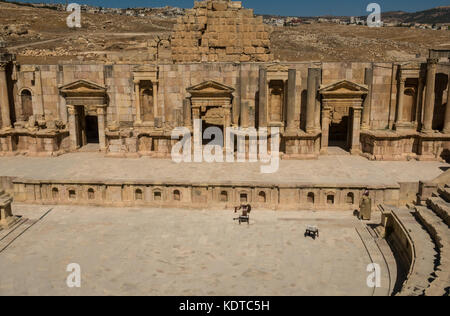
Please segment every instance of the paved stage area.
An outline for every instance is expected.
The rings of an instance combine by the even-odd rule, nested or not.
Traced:
[[[399,182],[416,182],[420,180],[431,180],[437,177],[450,165],[438,162],[390,162],[370,161],[362,157],[352,156],[322,156],[319,160],[281,161],[279,171],[273,174],[260,174],[260,163],[188,163],[176,164],[170,160],[143,158],[136,159],[124,158],[106,158],[97,153],[75,153],[53,158],[6,157],[0,158],[0,176],[10,176],[41,180],[89,180],[102,182],[110,180],[194,184],[204,183],[237,184],[267,183],[280,185],[300,183],[315,184],[350,184],[385,185],[397,184]]]
[[[367,287],[366,280],[369,274],[366,269],[371,260],[355,228],[361,224],[348,212],[254,212],[251,226],[233,223],[233,212],[213,211],[208,212],[164,209],[113,208],[32,206],[14,205],[14,213],[30,218],[34,224],[0,253],[0,295],[201,295],[372,295],[373,290]],[[70,289],[66,286],[67,266],[70,262],[81,265],[81,289]],[[305,227],[309,224],[319,225],[322,234],[319,239],[304,238]],[[0,231],[0,251],[5,245],[5,233]],[[44,218],[38,219],[52,208]]]

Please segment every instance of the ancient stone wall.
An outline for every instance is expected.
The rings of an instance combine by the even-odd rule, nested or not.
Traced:
[[[270,45],[269,26],[263,24],[263,17],[255,17],[252,9],[244,9],[241,2],[228,0],[216,1],[206,0],[208,1],[196,1],[193,9],[187,10],[186,15],[179,18],[172,39],[172,57],[175,62],[216,62],[220,61],[229,62],[242,62],[255,61],[266,62],[274,59],[270,51]]]

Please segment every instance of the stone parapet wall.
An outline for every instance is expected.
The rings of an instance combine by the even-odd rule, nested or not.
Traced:
[[[57,156],[69,152],[69,131],[53,131],[55,132],[39,131],[35,132],[24,130],[16,130],[10,130],[6,132],[0,132],[0,156],[8,156],[21,155],[19,154],[30,156]]]
[[[450,158],[450,135],[439,133],[432,135],[428,135],[413,131],[409,133],[390,131],[365,131],[361,133],[361,143],[363,155],[369,159],[374,160],[385,160],[398,161],[414,159],[426,161],[446,160]]]
[[[251,203],[254,208],[272,210],[355,210],[364,191],[368,189],[375,204],[382,203],[397,204],[399,196],[399,186],[377,186],[369,187],[362,185],[314,185],[302,184],[285,186],[264,184],[219,184],[164,183],[124,182],[116,181],[106,182],[42,181],[34,180],[14,179],[14,197],[17,202],[36,204],[91,205],[114,206],[120,207],[125,206],[166,207],[197,209],[230,209],[242,203]]]
[[[383,216],[382,223],[385,229],[385,237],[392,249],[400,265],[399,278],[395,294],[399,296],[420,296],[425,294],[425,290],[429,287],[429,280],[432,276],[434,272],[434,262],[436,253],[434,249],[434,245],[431,239],[425,231],[416,220],[409,209],[398,209],[385,206],[380,206]]]

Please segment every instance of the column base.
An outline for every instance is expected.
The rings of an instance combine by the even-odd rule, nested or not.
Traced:
[[[359,148],[353,148],[350,150],[350,154],[353,155],[361,155],[362,153],[361,149]]]
[[[433,134],[434,132],[434,130],[430,129],[423,129],[422,128],[421,133],[426,134]]]
[[[399,122],[395,123],[395,129],[398,131],[413,130],[417,127],[416,126],[414,122]]]

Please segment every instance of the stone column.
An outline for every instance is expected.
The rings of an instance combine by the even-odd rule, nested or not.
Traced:
[[[106,123],[106,110],[105,112],[106,107],[105,105],[97,106],[98,124],[99,139],[100,149],[102,151],[106,151],[106,137],[105,133]]]
[[[241,114],[240,113],[241,126],[243,128],[248,128],[249,126],[249,103],[248,101],[245,101],[241,102],[241,108],[240,106]]]
[[[190,99],[187,98],[183,100],[183,109],[184,123],[184,127],[188,128],[188,129],[192,128],[192,110],[191,103]]]
[[[316,88],[316,84],[317,68],[308,68],[307,94],[307,98],[306,129],[306,133],[311,133],[315,131],[315,118],[316,96],[317,93]]]
[[[260,67],[259,74],[259,127],[267,127],[267,108],[268,94],[267,73],[265,69],[261,68]]]
[[[406,78],[399,78],[397,95],[398,95],[397,101],[398,103],[397,109],[396,126],[404,122],[403,114],[404,110],[404,96],[405,88]]]
[[[321,142],[321,149],[320,153],[322,154],[326,154],[328,153],[329,139],[329,131],[330,121],[331,107],[329,106],[324,105],[322,112],[322,132],[321,137],[322,135]]]
[[[287,119],[287,131],[294,131],[297,129],[295,125],[295,118],[296,96],[296,70],[294,69],[289,69],[288,74],[288,91],[287,96],[288,94],[287,107],[286,117]]]
[[[156,82],[152,82],[153,92],[153,98],[154,116],[155,118],[158,117],[158,112],[159,114],[158,107],[158,81],[154,81]]]
[[[74,151],[78,149],[77,138],[78,138],[77,131],[77,112],[74,105],[68,105],[67,108],[68,108],[69,120],[68,119],[69,125],[69,129],[70,149]]]
[[[443,132],[446,134],[450,134],[450,73],[448,76],[447,99],[447,103],[446,104],[445,117],[444,128]]]
[[[7,84],[6,69],[7,63],[0,63],[0,103],[2,122],[2,128],[6,129],[10,129],[12,127],[11,125],[10,110],[8,92]]]
[[[373,74],[373,69],[371,68],[366,68],[365,71],[365,83],[368,87],[368,93],[364,101],[363,107],[362,120],[362,130],[366,130],[370,129],[370,118],[372,99]]]
[[[45,118],[45,112],[43,94],[42,76],[41,69],[40,67],[37,67],[35,72],[37,76],[36,81],[36,88],[35,88],[38,93],[37,98],[34,100],[39,101],[38,104],[39,106],[37,107],[38,113],[36,114],[40,115],[38,117],[39,120],[44,120]]]
[[[435,82],[436,74],[438,59],[428,59],[427,72],[426,91],[424,109],[423,125],[422,132],[425,133],[431,133],[433,132],[432,128],[432,124],[434,112],[435,96]]]
[[[417,93],[416,108],[416,117],[415,122],[420,129],[422,128],[421,124],[422,120],[423,106],[423,97],[424,83],[424,79],[421,77],[419,77],[419,81]]]
[[[135,123],[137,124],[141,124],[142,122],[141,114],[140,95],[140,85],[139,87],[140,81],[138,80],[134,80],[135,98],[136,117],[136,119]]]
[[[319,132],[321,131],[320,120],[321,122],[321,102],[318,95],[318,92],[320,88],[322,75],[322,69],[317,68],[316,71],[317,71],[316,75],[315,86],[315,121],[314,123],[316,131]]]
[[[361,129],[360,130],[361,124],[361,120],[362,108],[361,106],[357,106],[352,108],[353,113],[352,118],[352,138],[351,147],[350,151],[352,155],[357,155],[361,153],[360,135]]]

